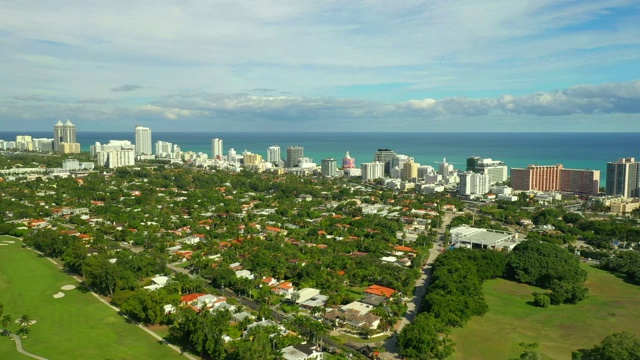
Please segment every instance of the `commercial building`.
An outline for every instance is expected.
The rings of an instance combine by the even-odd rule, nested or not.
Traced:
[[[540,191],[559,191],[570,192],[589,195],[597,195],[599,190],[600,170],[564,169],[560,163],[556,165],[548,166],[529,165],[526,169],[516,168],[511,168],[511,184],[513,189],[527,191],[533,190]]]
[[[498,160],[494,160],[490,158],[481,158],[477,156],[473,156],[466,159],[466,170],[472,172],[485,174],[490,176],[491,180],[491,184],[493,184],[506,181],[508,177],[508,168],[503,162]]]
[[[362,172],[361,176],[363,181],[370,181],[384,177],[384,173],[385,165],[383,162],[376,161],[369,163],[361,163],[361,172]]]
[[[391,162],[392,158],[397,154],[395,152],[389,149],[383,148],[379,148],[375,154],[374,155],[374,162],[379,162],[383,163],[384,167],[384,172],[385,174],[389,174],[391,169]]]
[[[287,149],[286,166],[287,168],[291,168],[297,166],[298,166],[298,161],[302,158],[304,157],[304,148],[300,146],[288,146]]]
[[[458,247],[481,248],[486,248],[496,250],[501,250],[505,248],[512,249],[521,241],[518,238],[517,234],[496,230],[475,228],[464,225],[451,229],[450,233],[452,245]]]
[[[58,151],[62,154],[76,154],[81,152],[81,147],[79,143],[71,143],[63,142],[59,144],[59,149]]]
[[[618,198],[610,202],[610,213],[621,215],[628,215],[636,209],[640,208],[640,199],[636,198],[628,199]]]
[[[343,170],[348,169],[352,169],[356,167],[355,162],[355,158],[350,157],[349,151],[347,151],[345,156],[342,161],[342,168]]]
[[[588,195],[599,195],[600,179],[601,175],[599,170],[562,169],[560,173],[560,184],[559,191],[570,192]]]
[[[216,159],[218,160],[222,159],[224,155],[223,144],[223,140],[218,138],[215,138],[211,140],[211,145],[212,159]]]
[[[135,125],[135,151],[136,155],[152,155],[152,133],[150,128],[141,126],[142,125]]]
[[[640,163],[635,161],[634,157],[630,157],[626,158],[621,158],[614,162],[607,163],[606,178],[606,195],[620,195],[626,198],[635,197],[640,197]]]
[[[246,152],[243,152],[243,165],[247,166],[250,165],[255,165],[263,163],[263,158],[261,155],[252,153],[248,151],[244,151]]]
[[[404,181],[410,181],[418,178],[418,168],[420,164],[414,162],[413,158],[409,158],[409,160],[402,165],[402,169],[400,178]]]
[[[68,119],[64,125],[60,119],[54,126],[54,151],[60,151],[60,143],[76,143],[76,126]]]

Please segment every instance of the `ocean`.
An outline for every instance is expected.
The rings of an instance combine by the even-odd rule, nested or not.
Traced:
[[[245,150],[266,156],[267,147],[279,144],[282,156],[286,156],[286,146],[304,146],[304,154],[319,164],[323,158],[332,157],[340,163],[347,150],[358,164],[373,161],[373,155],[378,148],[387,148],[414,158],[419,164],[437,167],[444,157],[458,169],[466,169],[466,157],[475,156],[503,161],[510,167],[525,167],[530,164],[543,165],[563,164],[565,168],[601,170],[601,182],[605,181],[606,163],[622,157],[640,157],[640,133],[422,133],[418,132],[406,133],[292,133],[222,132],[218,133],[200,132],[154,132],[152,141],[166,141],[179,145],[183,151],[205,152],[211,154],[211,139],[215,137],[223,139],[224,152],[233,147],[238,154]],[[83,151],[88,151],[90,145],[96,142],[106,143],[110,140],[129,140],[134,142],[134,132],[77,132],[77,139],[81,144]],[[52,132],[0,132],[0,139],[15,140],[16,135],[30,135],[34,137],[53,137]]]

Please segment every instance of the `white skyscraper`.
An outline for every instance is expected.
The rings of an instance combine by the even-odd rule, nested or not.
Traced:
[[[280,162],[281,158],[281,150],[279,146],[277,145],[273,145],[275,146],[270,146],[267,150],[267,162],[271,163],[275,163],[277,164]]]
[[[156,152],[156,154],[170,154],[172,151],[173,144],[169,142],[159,141],[157,141],[155,146]]]
[[[234,148],[230,148],[228,152],[227,159],[228,163],[229,162],[235,163],[237,159],[236,156],[236,152]]]
[[[130,166],[135,164],[135,145],[131,144],[131,142],[127,140],[111,140],[108,144],[103,145],[98,142],[91,146],[91,154],[96,156],[97,160],[97,165],[109,168],[115,168],[123,166]]]
[[[369,181],[384,177],[384,168],[385,164],[382,162],[375,161],[370,163],[361,163],[362,181]]]
[[[223,140],[218,138],[211,139],[212,159],[222,159],[223,155]]]
[[[136,125],[135,130],[135,147],[136,155],[141,155],[143,154],[148,155],[152,155],[152,137],[151,130],[148,128],[140,125]]]
[[[459,191],[460,195],[470,195],[475,194],[484,195],[490,191],[491,177],[488,175],[475,173],[470,171],[463,173],[459,175],[460,179],[459,186]]]

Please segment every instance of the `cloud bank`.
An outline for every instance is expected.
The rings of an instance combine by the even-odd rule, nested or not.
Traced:
[[[140,119],[152,124],[161,124],[169,120],[168,126],[182,130],[184,126],[209,126],[214,128],[222,124],[229,126],[243,124],[236,129],[308,129],[308,125],[339,124],[341,129],[376,131],[409,131],[419,127],[427,127],[437,124],[460,124],[461,120],[492,126],[490,119],[506,119],[513,122],[529,121],[533,118],[543,118],[566,123],[585,121],[583,116],[592,115],[609,116],[612,120],[617,116],[624,116],[625,121],[637,122],[640,114],[640,79],[631,82],[594,85],[577,85],[564,89],[517,96],[507,95],[491,98],[452,97],[439,99],[424,99],[393,103],[356,99],[344,99],[329,97],[271,96],[265,95],[189,93],[167,95],[153,102],[138,106],[124,106],[113,99],[93,98],[84,98],[66,103],[56,103],[35,97],[28,97],[30,105],[13,106],[21,110],[16,112],[0,111],[0,119],[9,116],[31,119],[48,116],[65,117],[92,122],[109,121],[116,119]],[[606,123],[598,131],[607,131]]]

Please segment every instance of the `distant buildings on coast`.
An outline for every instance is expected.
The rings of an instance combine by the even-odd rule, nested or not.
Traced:
[[[304,147],[295,145],[287,146],[283,157],[280,146],[274,145],[266,148],[266,159],[245,149],[241,154],[231,147],[225,152],[222,138],[211,139],[211,157],[203,152],[182,151],[179,145],[164,141],[152,142],[152,129],[137,124],[134,129],[135,143],[125,140],[111,140],[105,144],[97,142],[90,147],[90,152],[96,159],[97,166],[112,168],[135,165],[136,161],[147,160],[174,162],[188,162],[196,165],[214,167],[237,171],[244,168],[254,171],[274,171],[280,173],[288,172],[298,175],[321,175],[327,177],[357,177],[366,182],[375,181],[390,188],[403,190],[412,189],[426,193],[457,189],[458,194],[465,196],[476,196],[491,193],[504,199],[513,199],[512,191],[565,192],[588,196],[598,195],[600,191],[600,170],[568,169],[561,164],[549,165],[530,165],[525,168],[512,168],[509,175],[509,167],[503,161],[473,156],[466,158],[466,169],[456,169],[456,163],[447,162],[446,158],[435,166],[417,163],[412,156],[397,153],[389,148],[379,148],[373,154],[371,162],[363,162],[358,166],[347,150],[343,159],[339,161],[331,157],[322,159],[319,166],[310,158],[305,156]],[[28,135],[18,135],[15,140],[0,140],[0,150],[10,150],[44,152],[56,152],[64,154],[80,153],[80,145],[76,139],[76,125],[69,120],[59,120],[53,127],[53,138],[33,138]],[[607,196],[626,199],[640,197],[640,164],[632,156],[607,163],[605,192]]]

